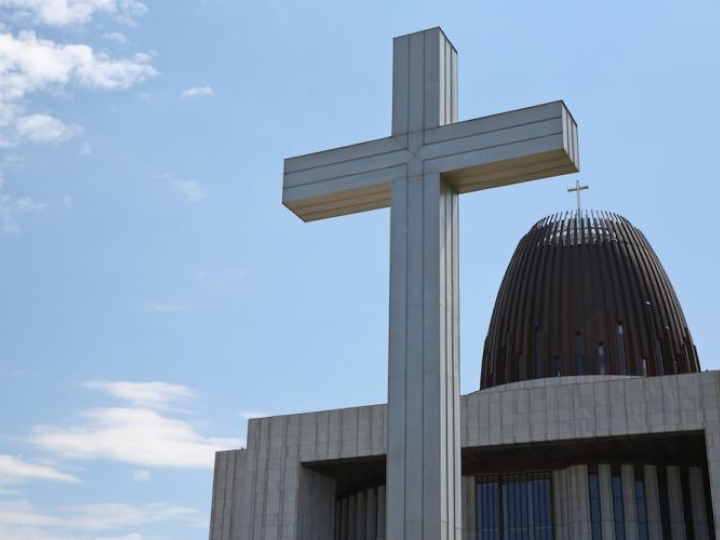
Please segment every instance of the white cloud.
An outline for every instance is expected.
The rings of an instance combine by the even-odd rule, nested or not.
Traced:
[[[186,386],[164,382],[140,382],[118,381],[91,381],[84,384],[85,387],[102,391],[128,402],[134,406],[155,409],[166,409],[178,402],[185,401],[195,396],[194,392]]]
[[[34,429],[30,440],[37,447],[72,458],[83,459],[106,459],[149,467],[206,468],[212,468],[216,451],[240,447],[243,443],[241,439],[209,437],[201,435],[192,424],[183,420],[170,417],[147,408],[94,408],[80,414],[81,422],[70,426],[39,426]]]
[[[0,7],[13,9],[20,16],[31,17],[34,21],[53,26],[81,25],[89,23],[95,14],[102,14],[111,16],[123,22],[130,24],[139,16],[145,13],[147,9],[143,3],[137,0],[0,0]]]
[[[73,137],[80,133],[81,129],[77,126],[73,125],[67,125],[58,119],[46,114],[35,114],[19,118],[16,122],[16,130],[20,138],[31,142],[40,143],[54,143],[63,141]]]
[[[113,503],[102,503],[60,507],[54,512],[43,512],[27,501],[22,499],[4,502],[0,507],[0,538],[7,540],[147,540],[154,538],[136,530],[146,526],[161,523],[183,523],[194,525],[198,523],[197,511],[193,508],[163,503],[151,503],[140,505]]]
[[[17,233],[21,231],[19,221],[22,217],[43,212],[49,207],[49,204],[38,202],[27,196],[19,197],[3,192],[4,179],[0,173],[0,232],[9,233]]]
[[[7,484],[23,482],[29,480],[42,480],[75,483],[79,483],[81,479],[65,473],[55,468],[26,461],[22,459],[5,454],[0,454],[0,484]]]
[[[136,469],[131,471],[133,479],[136,481],[141,482],[147,481],[151,476],[151,472],[147,470],[140,470]]]
[[[181,98],[191,98],[211,96],[214,94],[212,87],[208,86],[204,86],[200,87],[192,87],[188,88],[181,93]]]
[[[102,39],[118,44],[127,44],[128,40],[125,34],[120,32],[114,31],[112,32],[107,32],[102,35]]]
[[[62,44],[39,38],[31,31],[22,31],[15,35],[5,32],[0,25],[0,146],[8,146],[16,143],[24,137],[37,142],[52,142],[65,139],[77,132],[78,127],[65,125],[61,120],[45,114],[25,114],[27,98],[33,94],[41,92],[60,92],[71,86],[92,90],[124,90],[158,74],[148,55],[140,53],[124,58],[113,58],[84,44]]]
[[[192,391],[185,386],[166,383],[135,383],[119,381],[115,382],[92,382],[85,385],[100,390],[131,403],[132,407],[95,408],[81,412],[77,423],[67,426],[38,426],[33,429],[29,440],[35,446],[67,457],[79,459],[107,459],[147,467],[210,468],[214,465],[214,455],[215,451],[241,447],[245,441],[235,438],[209,437],[201,434],[192,423],[163,411],[175,402],[193,397]]]
[[[183,181],[178,180],[173,183],[174,188],[185,197],[188,202],[194,203],[198,203],[204,200],[207,195],[206,191],[195,181],[191,180]]]
[[[73,83],[85,88],[107,90],[123,90],[158,73],[150,64],[150,57],[139,52],[131,57],[114,59],[101,52],[95,52],[90,46],[83,44],[59,44],[49,40],[38,38],[33,31],[21,31],[16,37],[8,33],[0,33],[0,73],[3,77],[3,81],[0,85],[0,95],[6,100],[17,100],[31,92],[51,88],[55,86]]]

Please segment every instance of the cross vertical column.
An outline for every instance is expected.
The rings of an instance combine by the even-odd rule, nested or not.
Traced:
[[[394,45],[393,88],[393,136],[403,140],[413,157],[407,162],[406,176],[391,181],[390,299],[387,488],[387,540],[460,540],[460,432],[458,258],[458,196],[438,173],[425,173],[423,160],[416,155],[424,143],[425,131],[457,120],[457,63],[455,50],[439,28],[397,38]]]

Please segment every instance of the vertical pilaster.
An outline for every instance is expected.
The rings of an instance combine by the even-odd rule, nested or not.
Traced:
[[[695,540],[709,540],[709,534],[703,477],[703,470],[699,467],[689,467],[689,479],[692,511],[695,536]]]
[[[686,540],[683,510],[682,492],[680,474],[680,469],[676,466],[667,466],[667,472],[668,494],[670,510],[670,516],[672,536],[672,540]]]
[[[644,473],[646,500],[646,507],[648,522],[648,531],[650,538],[662,538],[662,530],[657,475],[657,467],[654,465],[645,465],[644,469]]]
[[[625,518],[626,540],[638,540],[638,530],[637,511],[635,490],[634,465],[623,464],[621,470],[624,510]]]
[[[613,500],[611,470],[610,465],[604,464],[598,465],[598,474],[600,487],[603,540],[615,540]]]
[[[579,465],[574,467],[575,487],[574,499],[576,502],[577,520],[579,529],[577,538],[580,540],[591,540],[590,513],[589,483],[588,478],[588,469],[587,465]]]
[[[460,538],[461,523],[459,361],[458,302],[458,212],[457,195],[435,174],[396,180],[392,187],[390,278],[389,385],[388,389],[387,540],[439,540]]]
[[[475,540],[477,536],[476,494],[476,481],[474,476],[462,477],[463,499],[463,516],[462,514],[463,525],[462,540]]]

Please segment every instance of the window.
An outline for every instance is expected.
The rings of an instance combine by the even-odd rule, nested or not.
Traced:
[[[649,540],[646,504],[645,485],[643,473],[640,471],[636,471],[634,480],[635,484],[635,489],[636,509],[638,528],[638,540]]]
[[[477,493],[476,510],[478,518],[478,540],[519,540],[525,538],[532,538],[536,540],[552,540],[552,511],[550,473],[525,473],[512,475],[480,477],[477,484]]]
[[[597,471],[591,471],[589,474],[589,484],[590,506],[591,524],[592,540],[602,540],[601,500],[600,496],[599,479]]]
[[[624,504],[623,499],[622,479],[619,471],[611,473],[613,502],[614,520],[615,540],[626,540],[625,529]]]
[[[535,377],[540,378],[543,376],[540,352],[540,328],[536,325],[534,335],[534,369]]]
[[[581,334],[577,333],[576,336],[576,375],[582,375],[584,370],[583,354],[583,342]]]
[[[628,374],[628,366],[627,349],[626,338],[623,324],[621,322],[618,326],[619,350],[620,370],[620,374],[624,375]]]
[[[496,540],[500,538],[500,532],[499,481],[498,477],[491,477],[477,484],[477,489],[476,514],[478,518],[478,526],[479,540]]]
[[[656,343],[656,346],[658,354],[658,363],[657,361],[658,369],[658,375],[664,375],[664,357],[663,352],[662,345],[659,339],[658,339]]]
[[[600,375],[606,375],[606,364],[605,351],[603,343],[599,343],[598,348],[598,371]]]
[[[561,376],[560,357],[556,355],[554,358],[554,366],[555,376],[559,377]]]

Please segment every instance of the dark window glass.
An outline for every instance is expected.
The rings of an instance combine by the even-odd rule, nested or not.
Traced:
[[[658,491],[660,507],[660,512],[663,540],[672,540],[670,520],[670,511],[666,467],[657,467],[658,487]]]
[[[541,355],[540,347],[541,349],[540,336],[540,328],[536,326],[534,334],[534,369],[535,377],[539,378],[543,377],[542,368]]]
[[[499,517],[500,510],[499,503],[499,486],[497,481],[497,477],[490,477],[477,484],[476,488],[477,494],[477,501],[478,535],[480,540],[500,540]]]
[[[599,343],[598,348],[598,370],[600,375],[606,375],[606,364],[605,351],[603,343]]]
[[[552,534],[550,473],[527,473],[514,475],[479,477],[476,489],[477,496],[476,507],[478,526],[478,540],[517,540],[533,538],[537,540],[552,540]]]
[[[576,334],[576,375],[582,375],[584,371],[583,348],[583,342],[581,334]]]
[[[638,526],[638,540],[649,540],[646,504],[645,485],[643,473],[638,470],[635,474],[635,488],[636,510]]]
[[[554,366],[555,376],[559,377],[561,374],[560,360],[559,356],[556,355],[554,358]]]
[[[684,466],[681,470],[681,482],[682,498],[684,519],[686,534],[688,539],[695,539],[694,530],[694,524],[690,491],[689,472],[689,468]]]
[[[599,479],[597,472],[590,472],[589,475],[590,507],[591,515],[591,524],[592,540],[602,540],[602,527],[600,494]]]
[[[664,375],[664,356],[663,352],[662,345],[659,339],[658,339],[656,343],[656,346],[658,354],[658,375]]]
[[[612,472],[612,486],[613,504],[614,518],[615,540],[625,540],[625,524],[622,481],[621,476],[619,472]]]
[[[628,363],[627,352],[626,337],[623,324],[621,322],[618,326],[619,355],[620,365],[620,374],[626,375],[628,372]]]

